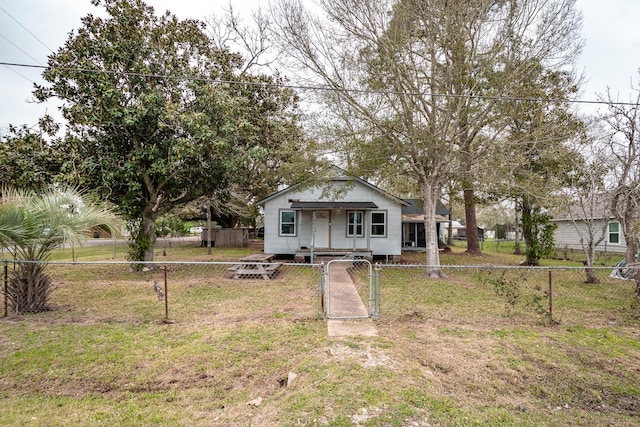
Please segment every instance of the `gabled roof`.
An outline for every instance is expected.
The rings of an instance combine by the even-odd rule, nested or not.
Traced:
[[[406,199],[407,205],[402,208],[402,215],[424,215],[423,202],[421,199]],[[436,215],[446,216],[450,214],[450,210],[444,206],[444,204],[439,200],[437,200]]]
[[[346,182],[353,181],[366,187],[403,206],[408,206],[408,202],[405,200],[395,196],[388,192],[360,178],[349,175],[342,169],[334,166],[326,172],[328,182]],[[263,206],[265,203],[297,188],[299,188],[305,185],[315,186],[311,183],[311,179],[306,181],[292,185],[284,189],[274,193],[260,200],[255,204]]]
[[[553,213],[553,221],[574,220],[598,220],[605,219],[607,220],[615,218],[611,211],[611,199],[609,195],[605,194],[596,194],[588,197],[581,203],[577,201],[562,208]]]

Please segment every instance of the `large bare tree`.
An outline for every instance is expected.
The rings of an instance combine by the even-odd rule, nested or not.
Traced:
[[[488,1],[478,0],[455,2],[440,0],[319,0],[316,15],[304,8],[300,1],[282,0],[275,9],[277,27],[276,38],[302,83],[324,86],[319,100],[329,107],[324,117],[339,124],[338,142],[344,142],[342,149],[354,165],[363,164],[352,157],[354,152],[364,154],[368,175],[377,167],[388,175],[405,177],[416,184],[424,204],[428,265],[437,267],[439,263],[435,222],[435,208],[444,183],[453,178],[462,181],[465,192],[467,226],[470,230],[469,251],[479,251],[475,225],[474,186],[479,179],[477,163],[490,154],[495,138],[501,131],[495,106],[514,83],[529,78],[528,69],[522,66],[527,58],[538,58],[548,67],[560,67],[569,64],[580,49],[580,18],[574,8],[575,0]],[[427,272],[435,276],[442,275],[438,267]]]
[[[640,229],[640,88],[634,87],[632,91],[632,99],[626,103],[622,103],[612,97],[610,93],[607,93],[608,111],[600,115],[611,131],[608,143],[610,154],[615,160],[615,167],[611,173],[612,199],[612,213],[619,222],[626,242],[626,249],[625,258],[628,263],[634,262],[638,249],[638,233]]]
[[[611,193],[607,191],[607,178],[616,165],[609,153],[608,147],[602,143],[602,136],[600,129],[596,128],[581,147],[582,156],[583,160],[571,175],[569,184],[566,189],[566,205],[561,211],[561,216],[565,216],[572,224],[586,258],[585,267],[586,283],[599,283],[599,280],[593,268],[597,253],[597,248],[606,239],[611,213]]]

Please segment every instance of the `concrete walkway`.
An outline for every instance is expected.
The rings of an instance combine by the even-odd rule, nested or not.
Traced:
[[[365,318],[369,315],[367,308],[360,297],[356,289],[352,279],[347,269],[353,264],[346,262],[334,262],[329,265],[329,286],[328,317],[366,317],[362,319],[346,320],[337,320],[330,319],[327,321],[328,327],[328,334],[331,337],[348,336],[373,336],[377,335],[377,329],[370,318]]]

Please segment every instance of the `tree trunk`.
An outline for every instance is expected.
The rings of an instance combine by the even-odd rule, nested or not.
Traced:
[[[453,245],[453,203],[452,201],[454,196],[453,191],[454,190],[450,190],[449,195],[449,207],[448,224],[449,224],[447,232],[447,245],[450,247],[454,246]]]
[[[478,236],[477,227],[476,210],[474,192],[473,188],[466,188],[463,193],[464,197],[466,230],[467,246],[467,253],[475,255],[481,254]]]
[[[595,284],[600,283],[600,281],[595,274],[594,268],[588,267],[585,270],[586,275],[586,279],[585,283]]]
[[[515,245],[514,254],[519,255],[523,254],[522,253],[522,252],[520,244],[520,223],[518,215],[518,211],[517,202],[516,200],[515,219],[515,237],[514,235]]]
[[[533,217],[532,208],[527,202],[523,200],[522,205],[521,214],[522,212],[522,227],[523,235],[525,242],[525,254],[526,258],[525,263],[527,265],[538,265],[538,260],[536,260],[532,250],[534,242],[534,238]]]
[[[53,289],[53,283],[50,277],[45,273],[46,263],[30,260],[33,262],[21,263],[10,273],[7,288],[7,298],[16,314],[35,313],[46,311],[48,302]]]
[[[212,228],[211,213],[211,205],[208,200],[207,203],[207,255],[211,255],[212,251],[211,250]]]
[[[585,251],[586,259],[586,267],[585,269],[586,279],[585,283],[601,283],[597,277],[593,268],[595,257],[595,246],[592,244],[590,244]]]
[[[625,243],[626,241],[625,259],[628,264],[636,262],[635,256],[637,251],[636,244],[635,236],[632,229],[628,231],[626,226],[624,230]]]
[[[426,253],[426,276],[434,278],[445,278],[446,276],[440,267],[438,240],[436,221],[437,193],[432,187],[425,184],[421,184],[421,190],[423,202],[425,223],[424,225],[425,231]]]
[[[637,262],[636,259],[637,247],[636,238],[634,233],[632,227],[624,226],[624,232],[626,244],[625,258],[627,265],[632,264]],[[633,276],[635,284],[635,289],[636,297],[640,299],[640,275],[636,272]],[[627,221],[626,224],[630,224],[631,221]]]
[[[143,214],[142,224],[142,228],[140,234],[143,236],[140,236],[147,244],[145,248],[144,247],[143,261],[154,261],[154,251],[156,240],[156,215],[152,214],[147,216]]]

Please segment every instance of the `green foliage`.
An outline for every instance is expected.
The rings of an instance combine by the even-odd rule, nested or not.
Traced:
[[[554,231],[557,227],[557,224],[551,222],[551,217],[549,214],[540,212],[540,208],[523,205],[522,214],[522,225],[526,246],[525,252],[527,265],[539,265],[540,260],[544,258],[550,258],[553,254],[555,245],[554,238]]]
[[[89,201],[87,197],[73,189],[56,188],[40,193],[35,193],[4,188],[2,201],[0,205],[0,242],[8,249],[17,260],[29,261],[11,272],[7,294],[15,313],[34,312],[45,310],[51,291],[52,283],[45,271],[46,262],[55,248],[67,243],[80,244],[83,238],[97,227],[101,227],[110,230],[112,234],[117,234],[114,215],[109,211]]]
[[[511,315],[519,301],[521,294],[520,286],[518,281],[516,278],[506,279],[506,271],[502,271],[498,277],[492,276],[492,272],[489,272],[488,276],[489,277],[481,280],[491,285],[496,295],[504,299],[505,301],[505,308],[507,316]]]
[[[189,230],[189,223],[184,222],[178,215],[172,214],[168,214],[158,219],[156,227],[156,235],[159,236],[178,236],[188,234]]]
[[[530,77],[509,88],[513,97],[518,99],[499,103],[501,118],[509,132],[501,151],[491,162],[498,167],[494,169],[508,176],[507,180],[500,176],[499,192],[504,196],[515,199],[522,216],[523,237],[526,243],[526,265],[539,265],[540,259],[552,255],[554,226],[545,210],[557,206],[560,191],[569,183],[574,171],[579,170],[582,160],[580,153],[568,143],[584,132],[585,126],[579,118],[575,116],[566,100],[577,92],[577,84],[573,75],[565,71],[550,70],[538,59],[530,59],[519,65],[529,72]],[[553,100],[548,102],[538,102],[542,98]]]
[[[63,101],[62,113],[70,124],[66,145],[69,151],[68,161],[75,164],[75,182],[98,189],[103,196],[118,206],[128,220],[140,229],[135,231],[133,256],[138,260],[152,260],[157,218],[192,200],[226,190],[232,184],[267,191],[263,186],[277,185],[279,180],[264,177],[270,171],[278,170],[283,164],[298,159],[300,131],[294,113],[298,97],[290,90],[282,88],[282,78],[252,74],[243,68],[243,61],[240,55],[218,47],[207,35],[202,22],[191,20],[180,21],[170,13],[157,17],[153,9],[139,0],[95,0],[93,4],[104,6],[108,17],[87,16],[83,20],[83,27],[71,34],[62,48],[50,57],[49,66],[43,76],[48,86],[37,87],[36,96],[42,101],[55,96]]]
[[[513,275],[507,270],[497,271],[491,270],[487,270],[484,275],[479,278],[479,282],[483,284],[487,284],[491,286],[496,296],[502,298],[505,304],[505,316],[509,317],[514,315],[518,304],[523,304],[524,307],[545,318],[545,322],[549,314],[548,310],[545,304],[548,300],[548,294],[542,291],[542,287],[537,283],[533,285],[533,292],[526,292],[524,283],[527,283],[527,272],[520,272]]]
[[[128,221],[127,228],[130,235],[129,248],[127,255],[127,259],[130,261],[135,261],[144,260],[147,251],[152,250],[152,246],[150,242],[150,238],[146,233],[142,233],[141,220]],[[134,264],[134,269],[141,269],[142,265],[138,264]]]
[[[46,133],[56,131],[55,126],[51,126],[46,116],[41,122],[40,130],[36,132],[26,126],[18,127],[10,126],[9,133],[0,137],[0,186],[8,186],[28,190],[40,190],[53,183],[56,176],[60,173],[63,161],[55,143],[50,143],[45,139]]]

